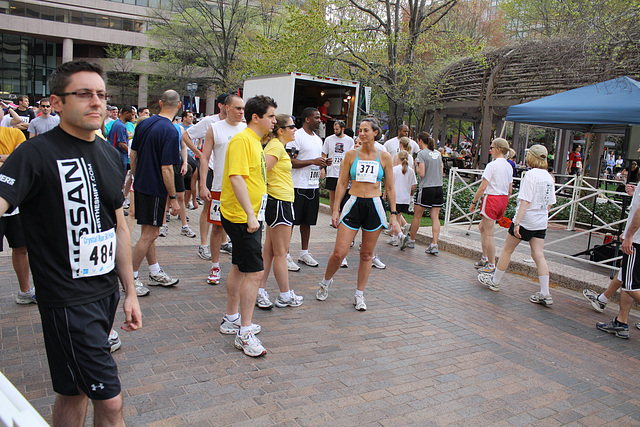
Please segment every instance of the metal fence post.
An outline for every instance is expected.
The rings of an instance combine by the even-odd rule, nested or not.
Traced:
[[[450,170],[448,183],[447,198],[445,208],[445,220],[442,235],[448,237],[449,237],[449,227],[454,187],[454,178],[457,174],[458,167],[452,167]]]
[[[573,177],[574,183],[572,197],[572,201],[568,224],[567,231],[574,231],[577,218],[578,208],[578,203],[576,203],[577,198],[578,199],[580,194],[580,190],[582,186],[582,174]]]

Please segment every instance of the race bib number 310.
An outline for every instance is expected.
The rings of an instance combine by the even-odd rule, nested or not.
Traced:
[[[115,268],[116,244],[116,235],[115,228],[99,233],[85,234],[80,237],[80,245],[79,250],[80,256],[78,273],[80,277],[88,277],[107,274]]]

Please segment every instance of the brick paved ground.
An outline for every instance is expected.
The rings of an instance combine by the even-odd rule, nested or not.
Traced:
[[[225,284],[211,288],[204,281],[210,264],[194,256],[198,239],[177,237],[178,222],[170,222],[171,236],[159,242],[159,258],[167,273],[180,277],[180,284],[172,289],[153,288],[150,296],[140,299],[144,317],[144,328],[134,333],[121,332],[123,347],[115,355],[125,391],[125,414],[128,425],[174,426],[269,425],[488,425],[640,425],[639,359],[640,331],[632,329],[630,340],[621,340],[594,329],[595,321],[612,319],[618,307],[610,305],[603,314],[594,313],[577,292],[553,288],[554,306],[548,309],[528,302],[528,296],[537,290],[537,283],[520,275],[506,274],[501,292],[494,293],[478,284],[469,260],[442,251],[437,257],[425,255],[422,246],[403,252],[379,242],[378,253],[389,268],[373,271],[366,292],[368,312],[355,312],[352,303],[357,262],[357,247],[350,250],[350,268],[339,270],[327,301],[319,302],[314,296],[335,239],[335,231],[327,226],[330,217],[323,215],[313,230],[311,250],[322,266],[291,273],[292,288],[306,299],[302,307],[256,311],[255,321],[263,326],[260,337],[269,353],[264,357],[252,360],[233,347],[233,337],[219,334],[218,327],[226,305]],[[0,257],[0,369],[49,422],[53,398],[42,340],[37,306],[17,306],[14,301],[17,285],[8,256]],[[228,272],[230,256],[221,255],[223,272]],[[292,254],[297,255],[299,248],[296,230]],[[268,289],[277,296],[275,283],[271,277]],[[192,228],[198,229],[191,212]]]

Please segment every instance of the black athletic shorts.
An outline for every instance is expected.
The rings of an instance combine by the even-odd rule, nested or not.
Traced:
[[[188,156],[188,168],[187,172],[183,178],[184,182],[185,191],[192,191],[191,184],[191,180],[194,173],[197,176],[198,171],[197,160],[191,156]]]
[[[415,204],[427,208],[440,207],[444,204],[443,193],[443,188],[440,186],[436,187],[425,187],[419,189],[417,199]]]
[[[529,241],[533,238],[537,238],[544,239],[546,235],[546,229],[542,230],[536,230],[532,231],[520,226],[519,228],[519,232],[521,236],[521,240],[525,241]],[[514,231],[515,226],[512,222],[509,229],[508,228],[508,233],[516,238]]]
[[[633,243],[633,251],[632,255],[623,254],[621,270],[622,270],[622,283],[621,290],[626,291],[635,291],[640,290],[640,262],[637,261],[637,255],[640,250],[640,244]]]
[[[337,186],[338,178],[327,177],[325,181],[325,188],[330,191],[335,191],[335,190]]]
[[[206,181],[207,189],[209,189],[211,191],[214,173],[212,169],[208,169],[207,177]]]
[[[396,210],[398,211],[396,212],[409,214],[409,204],[402,204],[396,203]]]
[[[241,273],[248,273],[259,272],[264,270],[263,264],[261,238],[262,238],[262,221],[258,230],[252,233],[248,233],[246,223],[232,223],[221,216],[222,225],[225,231],[230,238],[233,246],[232,257],[232,264],[236,265]]]
[[[138,224],[143,225],[148,225],[160,227],[162,224],[165,212],[166,198],[162,198],[138,192],[134,190],[134,194],[135,216]]]
[[[3,236],[7,238],[10,248],[20,248],[26,246],[26,241],[20,216],[20,213],[15,215],[0,217],[0,252],[3,251]]]
[[[175,189],[177,193],[185,192],[184,176],[182,176],[180,172],[181,168],[181,165],[175,165],[173,166],[174,170],[174,181]]]
[[[294,225],[299,225],[303,224],[311,226],[316,225],[319,208],[319,189],[306,189],[294,188],[295,197],[293,206],[295,215],[294,221]]]
[[[353,230],[357,230],[361,228],[364,231],[370,232],[375,231],[382,227],[389,229],[386,217],[386,214],[380,197],[368,198],[361,198],[354,196],[350,196],[346,203],[343,205],[340,220],[345,226]]]
[[[65,396],[76,396],[80,394],[80,390],[93,400],[106,400],[117,396],[121,390],[116,363],[111,355],[108,340],[120,296],[118,289],[114,293],[96,302],[68,307],[54,308],[39,307],[46,351],[54,391]]]
[[[271,228],[281,225],[292,226],[294,221],[294,214],[292,202],[285,201],[274,198],[272,196],[268,196],[265,212],[265,223]]]

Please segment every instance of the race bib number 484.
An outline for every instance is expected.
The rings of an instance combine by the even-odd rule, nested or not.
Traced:
[[[116,235],[115,228],[99,233],[85,234],[80,237],[80,250],[79,269],[78,273],[80,277],[88,277],[106,274],[113,270],[115,266],[116,246]]]

